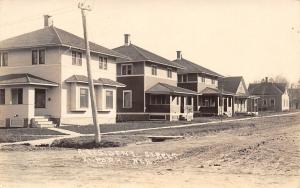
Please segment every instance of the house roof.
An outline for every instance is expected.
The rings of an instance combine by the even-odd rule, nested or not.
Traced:
[[[126,58],[122,58],[117,61],[120,62],[140,62],[147,61],[151,62],[168,66],[177,68],[182,69],[183,67],[175,62],[173,62],[156,54],[153,53],[142,48],[132,44],[128,45],[125,45],[112,49],[128,57],[126,60]]]
[[[180,70],[178,70],[178,74],[196,73],[200,73],[209,75],[219,77],[223,77],[223,76],[211,70],[201,66],[198,64],[192,62],[183,58],[179,59],[172,61],[184,67],[184,69]]]
[[[277,83],[265,82],[261,82],[263,83],[259,83],[249,84],[248,90],[251,95],[281,95],[285,92],[286,86],[286,84],[282,83]]]
[[[125,87],[125,85],[121,83],[105,78],[100,78],[96,80],[94,78],[94,85],[101,85],[108,86],[121,87]],[[70,83],[82,83],[87,84],[88,82],[88,77],[83,75],[74,75],[69,78],[65,80],[65,82]]]
[[[234,95],[234,93],[226,91],[223,91],[223,92],[220,90],[216,88],[207,87],[203,89],[200,93],[200,94],[205,95],[205,94],[208,95],[220,95],[218,94],[227,95]]]
[[[249,94],[249,93],[245,84],[244,80],[242,76],[239,76],[235,77],[230,77],[220,78],[218,85],[220,90],[222,86],[223,88],[223,90],[226,91],[237,94],[239,86],[242,83],[245,89],[245,94],[243,95],[248,96]]]
[[[158,83],[146,91],[146,93],[157,94],[185,94],[192,95],[196,95],[198,94],[194,91],[186,89],[179,87],[174,86],[164,83]]]
[[[0,86],[4,86],[21,85],[31,85],[48,86],[58,86],[58,84],[54,82],[50,81],[40,77],[32,75],[32,74],[25,73],[23,74],[11,74],[0,76]]]
[[[85,49],[85,44],[84,39],[71,33],[55,27],[51,26],[49,27],[45,27],[42,29],[37,30],[27,33],[14,37],[1,41],[0,42],[0,50],[5,50],[23,48],[41,47],[48,46],[64,46],[71,47],[79,49]],[[90,46],[90,50],[93,52],[98,53],[109,56],[116,57],[120,57],[127,58],[123,56],[125,55],[119,54],[119,53],[89,41]]]

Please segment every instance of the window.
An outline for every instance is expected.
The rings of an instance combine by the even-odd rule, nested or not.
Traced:
[[[166,104],[170,104],[170,100],[169,96],[163,95],[151,95],[150,98],[150,104],[153,105],[159,105]]]
[[[271,106],[275,106],[275,99],[270,99],[270,104]],[[285,103],[285,100],[284,101]],[[284,104],[284,106],[285,106],[285,105]]]
[[[265,99],[263,99],[263,105],[266,106],[267,104],[267,100]]]
[[[201,77],[201,80],[204,84],[205,82],[205,77]]]
[[[132,108],[132,91],[130,90],[124,90],[123,93],[123,108]]]
[[[214,84],[215,84],[215,80],[213,79],[211,79],[211,83]]]
[[[89,100],[88,96],[89,92],[88,94],[88,89],[84,88],[80,88],[80,108],[87,108],[88,106],[88,98]]]
[[[113,109],[113,91],[106,91],[106,109]]]
[[[104,70],[107,70],[107,58],[104,58],[104,68],[103,66]]]
[[[182,82],[187,82],[187,75],[182,75]]]
[[[99,57],[99,68],[102,69],[103,69],[103,57]]]
[[[157,75],[157,66],[155,65],[150,66],[152,67],[152,75]]]
[[[182,81],[182,75],[177,75],[177,79],[180,84]]]
[[[122,64],[121,67],[121,74],[124,75],[132,75],[132,64]]]
[[[0,89],[0,104],[5,104],[5,89]]]
[[[210,99],[210,107],[215,107],[215,99]]]
[[[6,52],[2,52],[4,53],[0,53],[0,67],[3,66],[8,66],[8,53]]]
[[[13,88],[15,89],[11,89],[11,92],[12,104],[23,104],[23,89],[21,88]]]
[[[168,78],[172,78],[172,69],[167,69],[167,76]]]
[[[209,99],[204,99],[203,102],[202,106],[205,107],[209,107]]]
[[[32,50],[32,65],[43,64],[45,64],[45,49],[39,49],[35,50]]]
[[[72,65],[74,65],[81,66],[82,64],[82,53],[77,51],[72,51]]]

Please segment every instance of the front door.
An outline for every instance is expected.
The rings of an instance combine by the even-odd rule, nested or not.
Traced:
[[[41,108],[46,108],[46,89],[35,89],[35,107],[36,109]]]

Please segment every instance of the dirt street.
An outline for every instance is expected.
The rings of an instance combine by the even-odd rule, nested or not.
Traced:
[[[262,119],[253,121],[252,125],[241,128],[207,133],[191,134],[183,139],[154,143],[146,142],[130,145],[123,148],[115,148],[92,150],[52,150],[19,152],[21,151],[0,151],[0,187],[17,187],[21,184],[25,187],[51,187],[55,186],[66,187],[165,187],[266,187],[291,187],[300,188],[300,114],[291,116],[274,118],[266,120]]]

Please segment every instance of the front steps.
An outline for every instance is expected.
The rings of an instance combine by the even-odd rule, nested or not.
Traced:
[[[55,127],[56,126],[53,122],[49,120],[50,116],[35,116],[33,120],[32,126],[34,127],[41,128]]]

